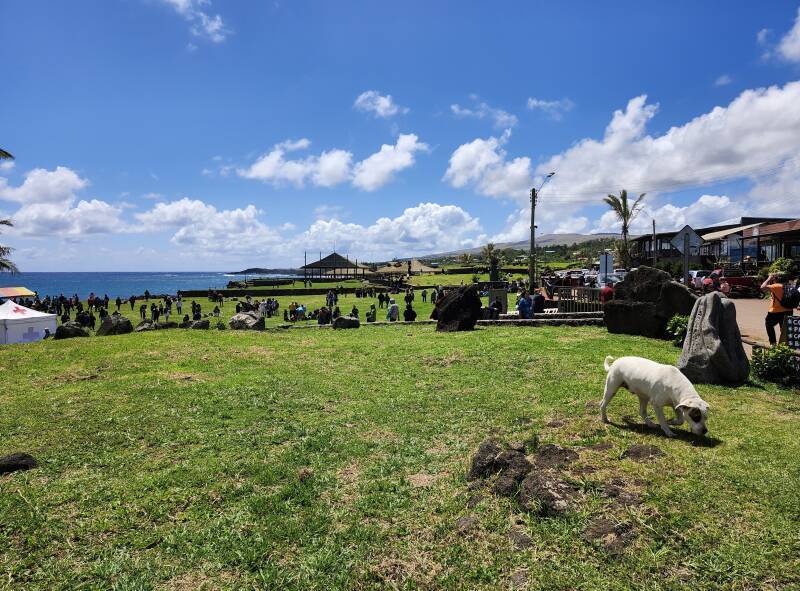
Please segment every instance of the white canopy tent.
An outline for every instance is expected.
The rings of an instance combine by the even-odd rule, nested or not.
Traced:
[[[44,338],[46,328],[54,336],[57,325],[57,315],[44,313],[17,304],[9,300],[0,306],[0,344],[24,343],[38,341]]]

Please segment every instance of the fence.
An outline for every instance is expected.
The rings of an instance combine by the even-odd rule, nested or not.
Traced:
[[[587,287],[574,286],[557,288],[556,293],[558,296],[558,313],[571,312],[599,312],[603,310],[603,305],[600,299],[600,289]]]

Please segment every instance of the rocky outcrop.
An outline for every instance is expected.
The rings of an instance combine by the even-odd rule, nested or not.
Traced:
[[[352,329],[360,327],[360,323],[359,319],[347,316],[341,316],[333,320],[332,325],[333,329]]]
[[[8,473],[21,470],[28,470],[37,467],[38,464],[34,457],[26,453],[15,453],[8,456],[0,457],[0,474]]]
[[[69,321],[61,325],[57,326],[54,339],[58,340],[79,337],[88,337],[89,333],[78,323],[73,321]]]
[[[265,326],[265,321],[257,312],[239,312],[230,319],[228,324],[232,330],[264,330]]]
[[[105,318],[96,332],[96,336],[110,336],[131,333],[134,329],[131,321],[127,318],[115,313]]]
[[[685,286],[672,280],[668,273],[650,267],[642,266],[626,275],[625,279],[614,286],[614,299],[604,304],[604,319],[609,332],[644,336],[656,338],[664,338],[667,323],[675,314],[688,315],[697,299]]]
[[[432,319],[437,320],[437,330],[447,332],[472,330],[481,316],[482,303],[476,285],[473,284],[450,290],[436,305],[431,315]]]
[[[134,332],[144,332],[157,330],[160,328],[158,324],[148,319],[144,319],[134,328]]]
[[[210,327],[210,322],[208,318],[203,319],[191,322],[189,326],[190,329],[201,330],[208,330]]]
[[[732,301],[715,292],[705,295],[697,300],[691,312],[681,355],[677,367],[694,383],[726,384],[739,385],[748,380],[750,367],[742,342],[739,328],[737,323],[735,306]]]

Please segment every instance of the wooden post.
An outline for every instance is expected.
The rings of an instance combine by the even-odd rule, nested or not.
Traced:
[[[684,236],[684,260],[683,269],[684,285],[688,287],[689,283],[689,271],[690,249],[690,245],[689,236],[687,232]]]

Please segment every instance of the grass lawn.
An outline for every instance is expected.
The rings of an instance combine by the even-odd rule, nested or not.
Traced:
[[[531,589],[786,589],[800,586],[800,393],[756,383],[736,389],[700,385],[699,391],[712,407],[709,424],[716,446],[702,446],[627,427],[620,418],[638,415],[636,399],[624,391],[611,403],[610,416],[618,425],[602,425],[595,415],[604,377],[603,356],[637,354],[671,364],[679,353],[669,343],[609,334],[598,328],[484,328],[469,333],[437,334],[431,326],[390,326],[347,331],[232,332],[168,331],[0,347],[0,454],[29,451],[41,461],[39,469],[0,476],[0,589],[478,589],[508,589],[512,580]],[[542,518],[523,512],[514,500],[468,490],[465,474],[472,451],[489,434],[520,441],[533,436],[577,450],[581,457],[564,473],[583,490],[583,501],[563,517]],[[600,514],[625,524],[635,534],[617,554],[583,538],[586,525]],[[642,503],[621,507],[598,493],[612,478],[640,496]],[[620,458],[633,443],[656,444],[666,455],[648,464]],[[530,546],[518,551],[508,536],[512,527],[530,537]],[[467,532],[456,528],[457,519],[473,517]]]

